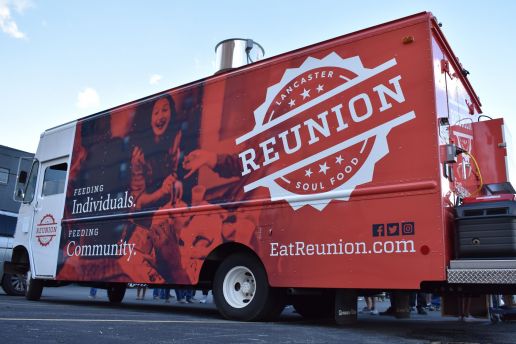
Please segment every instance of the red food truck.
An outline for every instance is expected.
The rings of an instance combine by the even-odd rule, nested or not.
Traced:
[[[515,192],[509,181],[510,156],[504,119],[485,120],[478,97],[431,13],[420,13],[263,60],[134,101],[43,132],[30,172],[19,170],[16,198],[22,202],[17,227],[12,262],[5,267],[12,271],[29,273],[27,299],[39,300],[43,287],[73,282],[106,288],[111,302],[122,302],[127,283],[144,283],[152,286],[187,287],[212,290],[217,308],[226,319],[259,320],[272,318],[289,302],[305,316],[333,314],[356,317],[356,295],[374,291],[424,290],[445,293],[450,291],[516,293]]]

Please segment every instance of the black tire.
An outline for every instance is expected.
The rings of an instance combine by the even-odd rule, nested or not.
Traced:
[[[334,293],[329,292],[325,292],[321,295],[297,296],[292,301],[294,309],[302,316],[306,318],[314,319],[319,318],[323,319],[332,318],[334,315],[335,302],[335,298]]]
[[[44,280],[38,279],[33,279],[31,276],[31,271],[27,272],[27,288],[26,293],[25,295],[27,300],[36,301],[40,299],[41,297],[44,285]]]
[[[26,292],[27,286],[27,276],[23,274],[11,274],[5,273],[2,279],[2,287],[6,294],[13,296],[24,296]]]
[[[237,253],[226,258],[221,264],[216,272],[213,285],[213,293],[214,301],[218,309],[222,316],[230,320],[247,321],[254,321],[269,320],[280,314],[284,307],[283,290],[270,287],[265,269],[259,260],[249,254],[241,253]]]
[[[108,298],[111,303],[121,303],[125,295],[126,289],[126,284],[111,284],[107,289],[107,294]]]

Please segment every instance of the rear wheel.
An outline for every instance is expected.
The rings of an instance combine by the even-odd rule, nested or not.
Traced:
[[[223,261],[215,274],[213,293],[215,303],[219,311],[225,318],[234,320],[247,321],[256,321],[270,319],[280,314],[284,306],[282,290],[269,287],[267,276],[264,268],[261,263],[254,257],[248,254],[239,253],[230,256]]]
[[[26,291],[27,283],[27,278],[25,274],[11,274],[5,273],[2,279],[2,287],[6,293],[6,294],[14,296],[21,296],[25,295]]]
[[[40,279],[33,279],[30,271],[28,271],[27,274],[27,283],[26,298],[27,300],[36,301],[40,299],[42,294],[44,283],[44,281]]]
[[[125,295],[126,289],[126,284],[111,284],[107,289],[107,294],[108,298],[111,303],[121,303]]]

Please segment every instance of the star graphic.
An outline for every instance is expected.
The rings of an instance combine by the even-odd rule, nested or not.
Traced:
[[[291,106],[289,107],[293,107],[295,104],[295,100],[293,99],[292,98],[288,104]]]
[[[337,158],[336,156],[336,164],[337,162],[340,166],[343,160],[344,160],[340,154]]]
[[[326,173],[329,168],[327,165],[326,161],[325,163],[321,165],[320,163],[319,166],[320,168],[319,173],[324,173],[326,176]]]
[[[321,84],[319,84],[316,89],[317,89],[318,94],[319,93],[323,91],[324,90],[324,86]]]
[[[308,97],[310,97],[310,89],[308,90],[304,89],[303,93],[299,94],[302,96],[303,96],[303,100]]]
[[[305,170],[305,176],[310,177],[311,177],[312,172],[313,173],[310,168],[307,170]]]

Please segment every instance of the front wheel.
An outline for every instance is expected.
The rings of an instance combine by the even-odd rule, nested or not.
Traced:
[[[13,274],[5,273],[2,279],[2,287],[7,294],[13,296],[21,296],[25,295],[26,291],[27,282],[27,278],[25,274]]]
[[[36,301],[40,299],[42,294],[44,283],[44,281],[40,279],[33,279],[30,271],[28,271],[27,274],[27,288],[26,293],[25,295],[27,300]]]
[[[222,262],[217,271],[214,279],[213,294],[215,303],[220,313],[227,319],[243,321],[256,321],[269,319],[279,315],[284,306],[281,290],[270,287],[264,267],[256,258],[248,254],[242,254],[240,253],[231,255]]]
[[[108,298],[111,303],[121,303],[125,295],[126,289],[126,284],[113,284],[107,287],[107,294]]]

